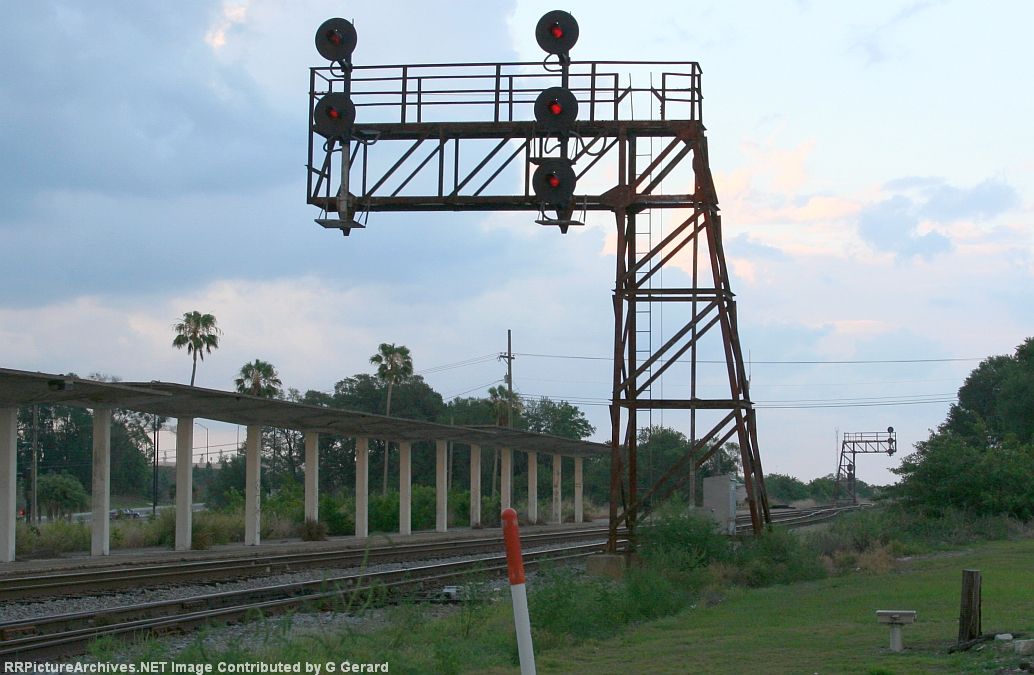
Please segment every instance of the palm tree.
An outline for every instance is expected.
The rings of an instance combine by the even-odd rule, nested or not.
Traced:
[[[179,348],[187,347],[187,351],[192,357],[192,370],[190,382],[190,386],[194,386],[198,358],[204,359],[204,354],[218,348],[218,335],[222,333],[216,324],[216,318],[211,314],[202,314],[197,311],[185,312],[182,319],[174,325],[174,329],[177,333],[172,343],[174,347]]]
[[[512,418],[516,418],[523,410],[523,403],[518,393],[512,392],[506,387],[499,385],[488,389],[489,399],[496,417],[496,424],[499,426],[512,426]]]
[[[378,365],[376,376],[387,385],[387,393],[385,415],[390,416],[393,388],[413,375],[413,364],[409,349],[404,346],[396,346],[395,344],[381,343],[378,348],[378,353],[370,357],[370,363]],[[388,442],[385,441],[383,460],[382,495],[387,492],[389,448]]]
[[[235,381],[238,392],[259,397],[273,398],[281,393],[282,383],[274,366],[267,362],[257,359],[252,362],[244,364],[239,371],[239,376]]]

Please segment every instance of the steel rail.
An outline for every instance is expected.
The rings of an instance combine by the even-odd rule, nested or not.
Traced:
[[[318,609],[349,606],[347,600],[367,592],[400,595],[445,581],[481,574],[506,573],[505,555],[498,554],[465,561],[426,564],[402,570],[365,572],[315,581],[293,583],[101,610],[68,614],[0,624],[0,660],[11,659],[51,658],[82,653],[91,641],[101,637],[126,637],[144,633],[161,634],[213,623],[230,623],[306,607]],[[525,554],[525,565],[531,567],[547,562],[563,562],[585,557],[601,551],[605,540],[601,536],[598,541]]]
[[[156,586],[245,577],[344,565],[355,566],[372,562],[413,560],[499,549],[502,544],[501,534],[464,540],[406,543],[355,548],[192,561],[180,561],[135,566],[107,565],[86,570],[66,572],[51,572],[21,576],[0,577],[0,602],[33,598],[79,595],[128,587]],[[557,541],[576,541],[599,536],[606,531],[604,527],[560,531],[527,533],[522,536],[523,545],[530,547]]]

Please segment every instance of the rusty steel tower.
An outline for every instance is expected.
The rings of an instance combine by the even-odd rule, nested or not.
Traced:
[[[348,234],[367,225],[369,213],[389,211],[527,211],[541,225],[557,227],[562,234],[583,223],[588,212],[604,211],[614,214],[616,251],[611,418],[610,548],[614,550],[621,525],[633,532],[640,517],[678,488],[726,442],[738,442],[753,527],[757,533],[770,521],[749,386],[738,335],[736,307],[722,245],[721,218],[709,165],[702,113],[701,70],[697,62],[577,61],[569,56],[580,28],[568,13],[555,10],[543,16],[536,27],[537,42],[548,54],[545,62],[417,64],[379,66],[353,65],[351,57],[357,41],[354,26],[343,19],[329,19],[316,32],[316,48],[332,65],[310,69],[308,177],[307,201],[323,211],[316,223]],[[668,468],[643,492],[638,491],[637,434],[644,411],[677,411],[689,424],[692,450]],[[668,336],[654,345],[654,308],[663,308]],[[659,226],[662,212],[677,223],[662,235]],[[720,366],[709,380],[700,372],[717,362]]]

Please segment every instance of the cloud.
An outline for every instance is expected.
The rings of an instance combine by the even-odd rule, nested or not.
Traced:
[[[227,33],[236,26],[244,23],[247,17],[248,3],[238,4],[224,3],[222,13],[205,34],[205,42],[215,51],[222,49],[227,44]]]
[[[878,25],[862,29],[852,48],[864,54],[867,65],[873,65],[883,63],[899,56],[906,48],[901,44],[888,44],[895,28],[899,27],[910,19],[930,9],[945,3],[931,0],[925,0],[918,2],[914,2],[900,9],[892,16]]]
[[[1013,187],[1001,181],[988,179],[968,188],[956,187],[939,178],[906,177],[887,182],[884,189],[896,193],[864,208],[858,216],[858,232],[862,239],[878,250],[896,253],[904,257],[918,256],[928,258],[949,251],[954,245],[953,238],[948,235],[953,232],[961,239],[974,239],[973,221],[986,221],[1009,212],[1021,204],[1018,195]]]
[[[1000,181],[988,179],[968,189],[962,189],[942,183],[927,189],[927,199],[921,210],[921,216],[941,222],[947,222],[971,218],[985,220],[1001,214],[1018,206],[1020,202],[1017,192],[1013,187]]]
[[[918,229],[920,224],[919,211],[916,204],[909,198],[901,195],[896,195],[865,208],[858,217],[858,231],[862,239],[878,250],[897,253],[905,257],[915,256],[930,257],[950,250],[951,242],[947,237],[935,232],[919,234]]]

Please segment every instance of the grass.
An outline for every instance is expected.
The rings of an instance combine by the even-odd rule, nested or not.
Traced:
[[[972,672],[1019,665],[1020,659],[992,644],[979,651],[948,656],[947,651],[955,636],[962,568],[979,568],[984,574],[984,630],[1029,634],[1034,633],[1034,562],[1034,538],[1014,539],[1030,532],[1010,520],[966,518],[912,519],[892,510],[863,515],[806,538],[782,530],[736,543],[716,533],[713,524],[676,508],[660,513],[641,529],[640,565],[632,568],[620,584],[561,568],[538,573],[529,584],[529,602],[540,672],[694,672],[855,673]],[[286,618],[269,619],[248,632],[258,639],[213,652],[199,640],[174,659],[182,663],[248,661],[325,663],[329,661],[390,662],[393,671],[418,673],[515,672],[516,650],[508,592],[475,585],[461,592],[467,601],[450,610],[412,602],[380,611],[373,592],[345,594],[338,611],[372,617],[360,627],[338,628],[299,638],[288,635]],[[917,609],[920,623],[905,629],[907,652],[898,655],[887,651],[889,630],[875,621],[876,609]],[[152,657],[160,647],[150,640],[137,648]],[[984,541],[987,536],[1014,536],[1012,541]],[[903,551],[924,553],[900,561],[895,558]],[[965,548],[945,548],[963,540]]]
[[[691,594],[647,569],[631,576],[626,586],[585,578],[562,568],[528,580],[538,670],[542,673],[813,673],[876,674],[985,672],[1017,667],[1022,658],[991,643],[981,651],[947,654],[956,634],[961,570],[972,567],[983,572],[983,631],[1034,634],[1034,595],[1029,584],[1034,567],[1034,538],[1016,541],[980,542],[963,551],[934,553],[899,564],[898,570],[885,574],[856,573],[764,588],[722,587]],[[452,608],[412,603],[375,611],[361,598],[351,598],[340,610],[368,615],[367,626],[321,630],[303,637],[289,636],[285,617],[266,619],[249,630],[253,640],[219,649],[207,648],[200,638],[172,659],[179,663],[222,662],[323,663],[348,659],[355,663],[389,663],[392,673],[517,673],[518,669],[509,594],[488,591],[481,584],[463,591],[472,602]],[[904,629],[905,653],[888,652],[889,630],[875,621],[876,609],[917,609],[919,622]],[[133,658],[169,659],[154,641],[143,641]],[[691,599],[684,609],[672,606],[681,592]],[[110,658],[110,648],[99,648],[93,653]]]
[[[757,589],[731,588],[717,604],[700,603],[678,614],[627,631],[616,640],[593,640],[577,647],[540,654],[539,672],[645,672],[668,672],[733,673],[754,672],[777,673],[962,673],[1017,666],[1022,658],[990,647],[978,652],[946,654],[956,635],[962,569],[980,569],[983,573],[983,631],[1034,634],[1034,538],[1018,541],[983,543],[957,554],[935,554],[908,562],[898,571],[880,575],[853,574],[815,581]],[[917,609],[919,623],[904,628],[905,653],[888,652],[889,630],[875,623],[876,609]]]

